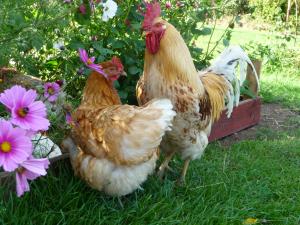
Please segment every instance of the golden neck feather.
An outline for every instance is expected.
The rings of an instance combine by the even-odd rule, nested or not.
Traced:
[[[86,83],[83,94],[82,103],[95,106],[95,107],[102,106],[121,104],[121,102],[118,94],[116,90],[113,86],[113,82],[109,80],[108,80],[102,75],[96,72],[92,72],[92,73],[89,77]]]
[[[188,48],[180,34],[173,26],[165,21],[161,20],[166,26],[166,30],[161,40],[160,45],[160,49],[156,54],[152,55],[146,49],[145,58],[145,64],[144,68],[145,74],[146,77],[154,63],[158,70],[164,77],[167,82],[175,82],[179,80],[183,82],[186,82],[197,90],[201,93],[203,93],[203,86],[199,78],[199,76],[194,64]]]

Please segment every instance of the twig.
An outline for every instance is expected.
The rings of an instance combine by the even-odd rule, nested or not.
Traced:
[[[209,39],[205,55],[204,59],[206,59],[207,58],[209,49],[213,34],[214,34],[217,22],[217,20],[218,19],[214,18],[214,25]]]
[[[234,16],[226,28],[224,32],[217,42],[216,43],[215,45],[209,53],[208,55],[212,54],[212,53],[219,44],[219,43],[223,38],[226,34],[230,26],[230,25],[234,20],[236,16]]]

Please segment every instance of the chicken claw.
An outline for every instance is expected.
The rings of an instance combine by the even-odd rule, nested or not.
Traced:
[[[189,158],[185,160],[181,175],[179,179],[177,181],[177,185],[180,186],[184,186],[185,184],[185,178],[188,167],[191,160],[190,158]]]
[[[172,172],[175,171],[168,166],[170,165],[168,165],[172,158],[174,154],[174,152],[166,156],[165,160],[163,162],[160,166],[158,171],[157,174],[160,180],[164,180],[163,179],[165,175],[166,170],[168,170]]]

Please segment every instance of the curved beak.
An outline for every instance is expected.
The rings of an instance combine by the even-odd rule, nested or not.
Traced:
[[[121,76],[123,76],[127,77],[127,74],[124,70],[121,74]]]

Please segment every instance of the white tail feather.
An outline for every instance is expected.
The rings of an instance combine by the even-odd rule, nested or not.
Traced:
[[[236,107],[239,103],[240,93],[240,86],[242,86],[246,78],[247,72],[247,65],[249,64],[251,67],[258,85],[258,91],[259,89],[259,82],[257,74],[254,66],[248,56],[243,49],[239,46],[230,46],[223,51],[214,61],[210,67],[209,67],[200,73],[204,73],[211,72],[222,75],[230,82],[228,84],[230,89],[227,95],[227,102],[228,100],[227,106],[228,110],[227,115],[229,118],[233,109],[234,103],[235,102]],[[236,74],[236,68],[238,64],[240,69],[239,71],[239,75]]]

